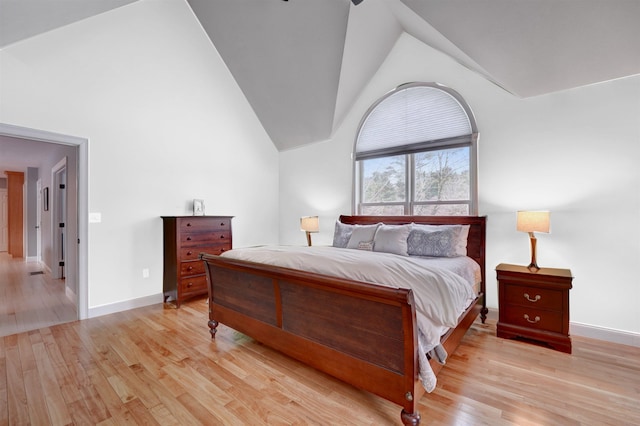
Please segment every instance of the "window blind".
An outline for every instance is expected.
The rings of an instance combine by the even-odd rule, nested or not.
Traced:
[[[376,104],[367,116],[360,129],[356,146],[356,158],[372,151],[393,154],[396,147],[406,150],[407,146],[415,144],[426,145],[430,144],[439,145],[437,141],[448,140],[454,140],[458,143],[467,138],[459,138],[467,135],[470,142],[474,130],[466,111],[457,99],[449,93],[437,87],[427,86],[410,86],[394,92]]]

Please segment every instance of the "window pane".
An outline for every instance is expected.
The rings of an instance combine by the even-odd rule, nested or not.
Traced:
[[[400,202],[405,201],[406,187],[406,155],[388,157],[371,159],[361,161],[362,173],[363,179],[362,186],[363,190],[362,198],[362,202],[366,203],[389,202]]]
[[[361,211],[361,215],[373,215],[371,216],[380,215],[392,215],[390,216],[404,215],[404,207],[401,205],[389,205],[385,206],[362,206]]]
[[[440,215],[447,216],[454,215],[452,216],[461,215],[469,215],[469,206],[466,204],[439,204],[435,205],[420,205],[414,206],[414,215],[418,215],[433,216]]]
[[[415,201],[431,201],[470,200],[469,159],[469,147],[458,148],[424,152],[415,154],[415,182],[414,186],[415,194]]]

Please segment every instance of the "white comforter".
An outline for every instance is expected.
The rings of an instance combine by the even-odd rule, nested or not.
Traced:
[[[440,344],[440,337],[449,327],[455,327],[459,316],[475,297],[473,277],[477,276],[475,270],[480,268],[471,258],[459,258],[455,261],[451,260],[401,256],[393,254],[329,247],[266,246],[236,249],[223,253],[224,257],[256,262],[367,282],[395,288],[409,288],[413,290],[415,300],[417,321],[419,330],[420,378],[426,390],[430,392],[435,388],[436,379],[427,360],[426,354]],[[455,272],[444,267],[448,262],[456,265]],[[469,268],[459,268],[460,262],[469,262]]]

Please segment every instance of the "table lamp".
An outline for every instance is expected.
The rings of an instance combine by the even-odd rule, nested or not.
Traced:
[[[536,239],[534,232],[550,233],[550,211],[517,211],[517,231],[526,232],[529,234],[531,246],[531,262],[528,266],[528,269],[532,272],[536,272],[540,269],[537,264],[536,257]]]
[[[319,221],[318,216],[306,216],[300,218],[300,224],[301,230],[306,232],[308,246],[312,245],[311,237],[311,233],[319,233]]]

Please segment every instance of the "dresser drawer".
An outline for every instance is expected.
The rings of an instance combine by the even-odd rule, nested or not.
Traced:
[[[192,219],[181,219],[179,227],[181,233],[184,232],[194,232],[217,231],[231,231],[231,218],[209,218],[195,217]]]
[[[205,274],[205,267],[204,262],[200,261],[191,261],[187,262],[180,262],[180,275],[181,277]]]
[[[216,232],[184,233],[180,233],[180,243],[182,247],[191,247],[229,243],[231,240],[231,235],[229,231],[214,231]]]
[[[544,330],[559,333],[563,332],[563,319],[561,311],[549,311],[524,307],[518,306],[506,306],[502,313],[500,321],[509,324],[517,325],[533,329]]]
[[[563,292],[549,289],[530,287],[526,286],[512,285],[509,284],[504,286],[504,303],[514,305],[519,305],[536,309],[562,310],[563,306]]]
[[[198,276],[194,277],[186,278],[181,279],[179,284],[180,288],[181,294],[196,293],[202,293],[208,291],[206,276]]]
[[[218,255],[225,251],[229,250],[232,248],[228,243],[224,242],[220,244],[214,244],[206,246],[202,246],[186,247],[180,249],[179,260],[184,261],[199,260],[200,253],[205,253],[209,254]]]

